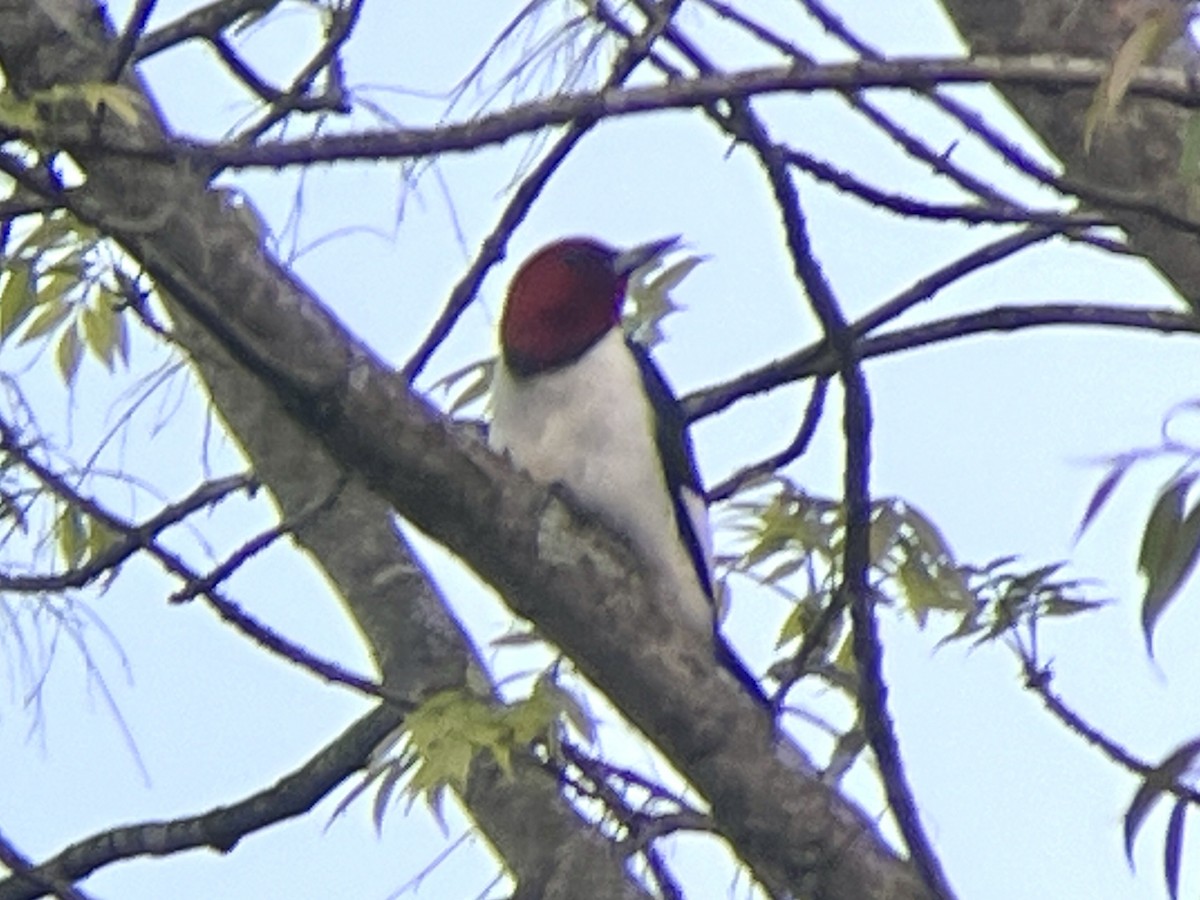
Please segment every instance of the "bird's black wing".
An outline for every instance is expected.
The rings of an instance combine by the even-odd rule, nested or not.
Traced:
[[[655,412],[655,438],[666,481],[674,506],[676,524],[681,538],[691,557],[700,585],[711,601],[714,596],[705,539],[696,531],[696,526],[684,502],[682,489],[690,489],[702,502],[704,497],[685,415],[672,390],[645,348],[633,341],[628,341],[630,349],[638,363],[647,393]]]
[[[717,659],[744,687],[769,714],[773,714],[772,705],[757,680],[721,635],[717,626],[715,598],[705,540],[696,532],[696,526],[683,500],[682,487],[691,490],[703,503],[704,493],[696,464],[686,417],[672,390],[645,348],[633,341],[628,341],[631,350],[638,363],[645,386],[656,415],[655,430],[657,446],[674,507],[676,523],[680,536],[692,559],[698,579],[712,606],[714,647]]]

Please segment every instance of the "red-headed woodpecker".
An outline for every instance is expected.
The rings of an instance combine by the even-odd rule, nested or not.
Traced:
[[[500,358],[492,388],[493,414],[489,442],[540,481],[564,484],[581,502],[629,540],[663,583],[673,586],[684,623],[715,639],[716,656],[764,704],[761,688],[716,632],[710,528],[684,411],[644,348],[626,339],[620,323],[629,274],[679,243],[674,237],[621,252],[587,237],[561,240],[538,251],[520,267],[510,285],[500,324]]]

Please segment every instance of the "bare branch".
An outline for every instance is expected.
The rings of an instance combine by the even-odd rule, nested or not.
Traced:
[[[222,563],[202,577],[189,580],[185,587],[175,593],[169,598],[169,602],[176,603],[184,602],[202,594],[210,595],[217,586],[230,577],[251,558],[264,550],[280,538],[292,533],[306,522],[328,509],[335,500],[344,484],[344,480],[335,489],[298,515],[285,519],[245,543]]]
[[[129,549],[127,556],[137,549],[144,549],[169,572],[182,580],[187,587],[180,593],[184,598],[202,594],[222,618],[260,646],[326,680],[390,702],[402,708],[409,708],[410,700],[369,679],[356,675],[338,664],[321,658],[305,648],[284,637],[246,613],[235,603],[222,596],[213,585],[233,572],[229,561],[207,577],[196,573],[176,554],[162,546],[158,539],[162,530],[174,521],[145,533],[74,489],[61,477],[34,458],[29,450],[21,445],[10,425],[0,419],[0,447],[15,458],[52,492],[74,508],[79,509],[115,534],[123,536],[116,546]],[[240,564],[262,546],[262,537],[230,558]],[[195,496],[208,497],[211,491],[201,488],[182,505],[189,509],[199,508]],[[307,516],[302,513],[290,527],[299,527]],[[317,504],[321,509],[332,499],[327,497]],[[88,574],[92,566],[83,566],[80,571]],[[273,540],[278,530],[267,532]],[[228,496],[228,489],[220,497]],[[165,515],[161,513],[152,522]]]
[[[152,159],[185,158],[218,168],[276,167],[357,159],[413,159],[439,154],[470,151],[550,127],[668,109],[679,109],[782,92],[856,91],[870,89],[921,90],[939,84],[988,84],[1033,87],[1049,91],[1093,89],[1107,71],[1104,61],[1057,55],[1046,56],[949,58],[929,57],[797,67],[769,67],[675,81],[664,85],[568,94],[518,106],[466,122],[429,129],[322,136],[298,141],[274,141],[243,147],[198,143],[173,145],[169,150],[113,143],[99,144],[82,134],[77,141],[64,140],[62,146],[73,151],[105,152]],[[1129,94],[1155,99],[1187,109],[1200,107],[1200,95],[1186,76],[1173,69],[1143,69],[1130,83]]]
[[[871,185],[854,175],[801,151],[793,149],[784,152],[788,162],[810,175],[870,204],[912,219],[925,219],[942,222],[955,221],[973,224],[997,224],[1010,223],[1046,225],[1063,230],[1113,225],[1110,218],[1096,214],[1063,212],[1056,210],[1033,210],[1015,204],[955,204],[935,203],[882,190]]]
[[[118,567],[137,551],[150,548],[167,529],[181,522],[195,512],[218,503],[234,492],[254,489],[255,483],[251,477],[244,476],[232,476],[203,484],[184,499],[167,506],[157,514],[139,525],[122,525],[113,544],[89,558],[85,564],[59,574],[36,576],[29,575],[17,576],[0,573],[0,590],[18,593],[45,593],[85,587],[102,575]],[[10,450],[11,432],[6,424],[0,423],[0,449]]]
[[[844,92],[851,106],[914,159],[923,162],[934,172],[947,178],[969,193],[996,207],[1017,206],[1016,202],[992,185],[956,164],[947,152],[932,147],[920,136],[912,133],[865,95],[857,92]],[[718,0],[702,0],[704,4],[725,20],[735,23],[764,43],[792,58],[815,66],[818,60],[729,5]],[[846,41],[836,23],[827,22],[822,16],[821,4],[806,2],[805,6],[829,31]],[[954,116],[956,104],[933,91],[927,93],[947,112]],[[869,59],[882,60],[882,55],[871,53],[865,45],[850,43],[855,52]]]
[[[864,359],[971,333],[990,330],[1008,331],[1043,325],[1107,325],[1164,332],[1196,332],[1200,326],[1194,316],[1169,310],[1151,310],[1084,304],[1053,304],[1036,307],[1001,307],[989,312],[968,315],[868,340],[861,349]],[[859,337],[894,319],[970,273],[978,271],[1058,234],[1055,228],[1035,226],[974,250],[933,272],[862,317],[851,326]],[[690,418],[695,419],[718,413],[739,399],[809,376],[833,374],[836,363],[824,342],[817,342],[787,357],[718,385],[698,391],[683,400]]]
[[[234,144],[251,144],[294,111],[310,111],[324,110],[343,113],[350,112],[346,99],[341,65],[338,55],[344,45],[350,38],[360,18],[364,0],[340,0],[326,7],[330,17],[324,42],[294,79],[291,86],[270,99],[271,107],[262,118],[235,139]],[[327,77],[321,96],[310,95],[313,83],[323,71]]]
[[[133,56],[134,52],[158,0],[137,0],[125,28],[113,50],[113,60],[106,81],[116,82]]]
[[[750,465],[738,471],[707,491],[707,502],[713,503],[726,499],[747,485],[754,483],[803,455],[814,436],[822,414],[828,385],[828,378],[823,376],[816,379],[803,418],[795,436],[786,448],[758,463]]]
[[[1115,741],[1087,722],[1066,704],[1051,688],[1052,674],[1048,668],[1039,668],[1034,660],[1026,653],[1020,653],[1025,676],[1025,686],[1040,698],[1048,711],[1069,730],[1096,748],[1114,763],[1139,776],[1147,776],[1157,771],[1158,767],[1138,758]],[[1200,807],[1200,791],[1177,781],[1167,789],[1170,793]]]
[[[0,881],[0,900],[32,900],[45,892],[43,884],[72,883],[111,863],[141,856],[163,856],[204,846],[226,853],[247,835],[276,823],[309,812],[314,805],[363,766],[373,749],[403,722],[403,713],[386,705],[374,709],[304,764],[269,788],[200,815],[165,821],[146,822],[106,831],[72,845],[44,863]]]
[[[0,862],[13,873],[11,878],[25,881],[30,888],[38,889],[38,896],[45,890],[62,900],[90,900],[90,896],[65,879],[42,872],[35,871],[33,863],[18,850],[4,835],[0,833]]]
[[[138,43],[132,58],[136,61],[141,61],[189,40],[200,39],[215,41],[222,32],[243,18],[254,13],[266,13],[279,4],[280,0],[215,0],[208,4],[190,11],[174,21],[147,34]]]
[[[533,170],[521,181],[493,229],[484,239],[475,259],[453,289],[442,311],[430,332],[410,359],[401,369],[401,374],[410,382],[415,379],[475,296],[487,272],[504,257],[508,241],[548,182],[568,155],[595,125],[595,121],[581,119],[572,123]],[[639,35],[628,37],[628,43],[615,62],[605,84],[605,90],[621,85],[650,51],[656,38],[667,28],[682,0],[671,0],[649,16],[645,30]]]

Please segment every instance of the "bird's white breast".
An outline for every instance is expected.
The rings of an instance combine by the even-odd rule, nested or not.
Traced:
[[[561,482],[609,525],[628,537],[649,563],[676,584],[685,616],[699,626],[711,631],[713,613],[696,576],[690,556],[680,540],[674,510],[654,438],[654,412],[644,388],[638,366],[618,329],[612,330],[573,363],[553,371],[517,378],[501,363],[497,368],[492,394],[493,416],[488,442],[494,449],[507,451],[514,463],[545,483]],[[708,542],[707,517],[697,524],[702,541]],[[704,505],[696,498],[691,505],[701,512]]]

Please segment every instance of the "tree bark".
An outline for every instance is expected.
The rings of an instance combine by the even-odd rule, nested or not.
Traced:
[[[1093,91],[1082,89],[1054,92],[1009,86],[1000,91],[1063,164],[1064,172],[1085,203],[1112,216],[1128,234],[1132,246],[1152,263],[1195,311],[1200,303],[1200,255],[1197,251],[1196,174],[1179,172],[1185,129],[1192,112],[1152,100],[1126,97],[1113,123],[1097,131],[1089,153],[1084,147],[1085,122]],[[1149,4],[1110,0],[1082,3],[1077,0],[1024,0],[999,4],[988,0],[943,0],[943,5],[973,53],[1025,55],[1058,52],[1110,61]],[[1182,229],[1152,212],[1157,209],[1196,223],[1194,229]],[[1179,54],[1195,63],[1194,47],[1190,44]]]
[[[80,158],[87,183],[62,199],[74,213],[114,237],[144,266],[164,295],[218,407],[287,515],[321,502],[344,473],[352,482],[338,502],[342,517],[303,531],[309,548],[338,584],[395,689],[415,694],[461,680],[472,661],[464,640],[389,529],[389,507],[450,548],[501,592],[515,612],[532,620],[650,738],[711,804],[716,824],[761,881],[777,894],[844,900],[922,898],[929,894],[910,867],[884,843],[870,819],[817,777],[799,749],[778,739],[755,703],[717,666],[709,647],[699,645],[653,601],[655,586],[631,566],[627,547],[485,449],[475,435],[438,417],[266,254],[257,236],[187,164],[150,163],[100,156]],[[590,897],[634,892],[608,847],[598,847],[589,830],[559,799],[549,779],[511,782],[492,773],[474,778],[465,796],[473,815],[524,884],[542,896],[567,896],[585,882]],[[0,60],[17,92],[100,78],[112,39],[93,6],[83,0],[0,0]],[[373,578],[395,578],[391,610],[381,610]],[[153,147],[167,141],[157,123],[144,123],[138,139]],[[342,546],[359,540],[377,551],[362,558]],[[56,123],[80,133],[80,120]],[[110,115],[103,128],[124,127]],[[571,841],[585,850],[565,855]]]
[[[475,650],[416,558],[394,527],[392,508],[357,479],[349,478],[318,440],[297,425],[268,387],[233,359],[208,332],[165,294],[173,319],[174,333],[191,358],[231,436],[236,439],[285,518],[299,521],[295,539],[326,573],[370,649],[384,683],[391,692],[417,701],[435,691],[460,686],[486,684]],[[647,896],[629,876],[614,848],[559,795],[555,780],[530,760],[516,765],[512,778],[503,778],[494,763],[481,757],[472,768],[463,803],[523,889],[536,885],[543,897],[572,898],[577,884],[586,883],[596,896],[621,900]],[[102,80],[114,39],[93,3],[3,0],[0,4],[0,63],[13,91],[26,94],[49,86]],[[131,205],[137,206],[141,165],[84,161],[92,182],[86,190],[101,197],[106,189],[124,192]],[[201,278],[211,278],[220,264],[206,243],[203,228],[174,217],[179,228],[167,252],[203,260]],[[242,233],[233,239],[247,250],[238,257],[257,268],[257,276],[295,285],[258,253],[253,236]],[[158,167],[155,173],[178,188],[171,202],[182,204],[205,189],[192,173]],[[166,140],[162,118],[148,113],[141,119],[138,139],[155,145]],[[124,82],[143,94],[151,110],[149,96],[138,80]],[[210,193],[207,207],[223,220],[230,217],[219,213]],[[318,514],[304,514],[325,504]]]

